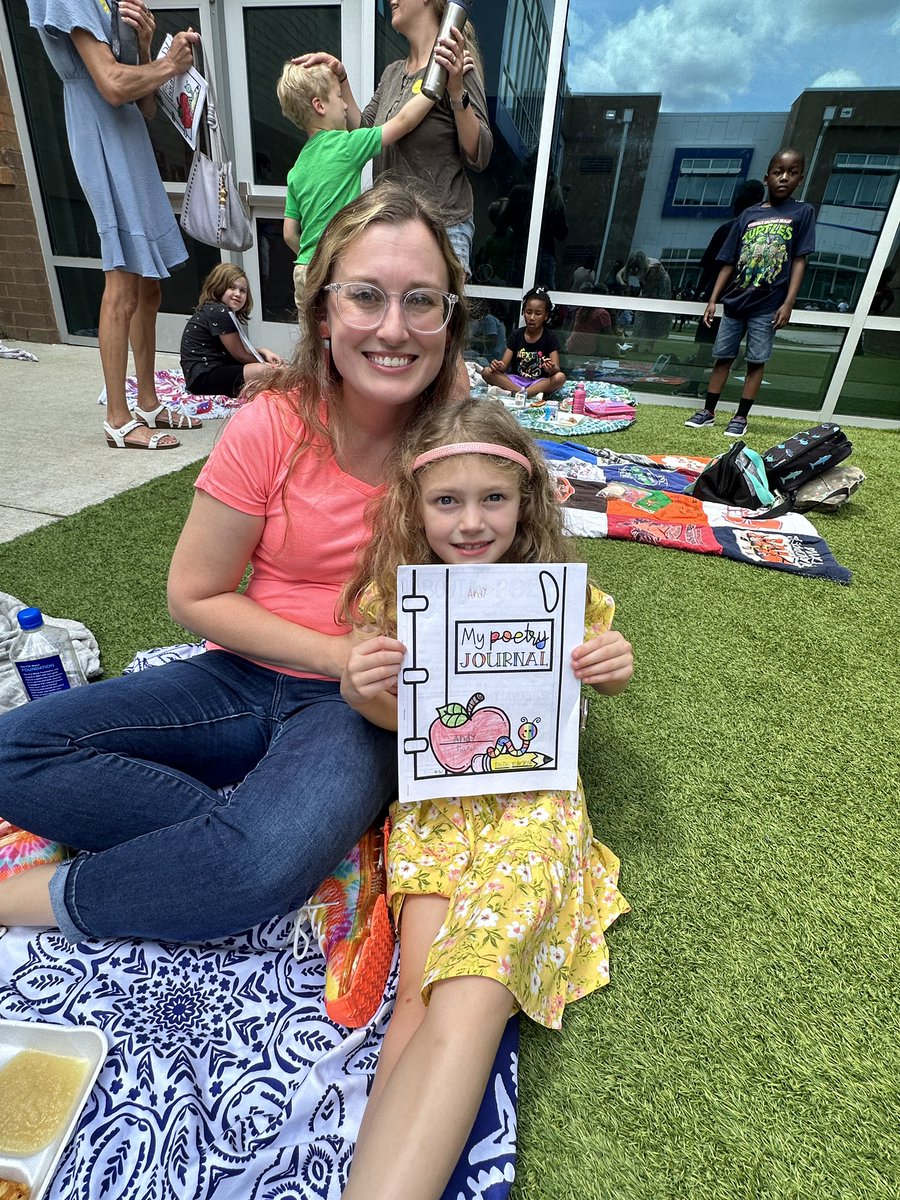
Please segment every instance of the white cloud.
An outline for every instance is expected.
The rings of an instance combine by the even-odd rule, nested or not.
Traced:
[[[826,72],[817,77],[809,86],[813,88],[852,88],[862,86],[862,80],[858,73],[851,69],[841,68]]]
[[[661,92],[665,108],[683,111],[727,107],[730,99],[747,91],[760,69],[775,69],[776,63],[799,74],[797,55],[784,54],[786,48],[843,28],[896,15],[896,0],[782,0],[759,0],[751,7],[729,11],[717,0],[666,0],[651,7],[642,6],[618,24],[610,24],[597,10],[596,0],[573,0],[568,21],[572,48],[568,84],[577,92]],[[830,85],[859,86],[863,79],[849,68],[840,67],[820,75]],[[891,31],[900,33],[900,19],[891,24]],[[803,87],[798,77],[797,93]]]

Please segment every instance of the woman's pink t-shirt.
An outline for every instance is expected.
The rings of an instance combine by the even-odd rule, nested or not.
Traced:
[[[230,507],[248,515],[266,517],[262,535],[250,558],[252,573],[245,593],[268,611],[302,626],[328,635],[344,635],[349,627],[337,622],[336,607],[340,592],[355,566],[357,556],[368,538],[363,518],[367,502],[384,490],[343,473],[329,447],[310,446],[294,461],[286,488],[284,483],[303,423],[282,396],[263,392],[231,416],[194,486]],[[273,668],[297,677],[322,678],[315,673]],[[222,648],[208,641],[208,649]]]

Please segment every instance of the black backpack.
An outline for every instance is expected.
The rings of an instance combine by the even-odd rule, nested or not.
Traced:
[[[769,449],[761,456],[769,483],[785,497],[785,501],[769,514],[773,516],[790,511],[795,507],[796,494],[802,486],[846,459],[852,453],[852,444],[837,424],[824,423],[794,435]]]
[[[732,443],[728,450],[711,461],[702,472],[684,491],[699,500],[754,510],[770,507],[776,500],[767,484],[766,472],[758,454],[746,447],[743,441],[739,440]]]

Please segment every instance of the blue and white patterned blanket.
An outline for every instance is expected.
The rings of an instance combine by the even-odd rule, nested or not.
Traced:
[[[122,940],[71,946],[56,932],[13,929],[0,937],[0,1017],[102,1026],[111,1048],[82,1119],[46,1197],[50,1200],[334,1200],[340,1197],[397,982],[392,971],[384,1004],[368,1027],[350,1032],[328,1020],[323,1008],[324,962],[315,946],[298,963],[287,946],[293,922],[285,917],[233,938],[193,945]],[[514,1173],[516,1078],[518,1027],[515,1019],[509,1025],[475,1130],[445,1195],[448,1200],[506,1200]]]
[[[102,1026],[111,1050],[46,1197],[58,1200],[338,1200],[347,1177],[354,1144],[396,991],[396,960],[380,1010],[366,1028],[350,1031],[332,1022],[324,1012],[324,961],[314,939],[299,962],[289,947],[294,919],[285,916],[243,934],[214,942],[187,945],[124,939],[71,946],[57,931],[12,929],[0,936],[0,1018]],[[515,1172],[518,1017],[508,1024],[473,1132],[445,1193],[445,1200],[507,1200]],[[131,671],[198,652],[200,647],[179,646],[137,655]]]

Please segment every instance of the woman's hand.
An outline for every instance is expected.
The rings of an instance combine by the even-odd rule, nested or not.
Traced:
[[[280,356],[274,352],[266,348],[258,348],[258,352],[265,363],[274,366],[285,366],[285,360]]]
[[[490,364],[490,371],[505,373],[506,369],[504,362],[500,359],[493,359]]]
[[[346,69],[338,58],[326,52],[311,52],[291,59],[291,64],[307,68],[319,65],[326,65],[341,83],[345,81],[347,77]]]
[[[434,53],[436,63],[447,71],[447,90],[452,101],[457,102],[461,99],[464,91],[464,75],[475,68],[474,60],[466,48],[464,34],[454,27],[450,27],[449,36],[437,40]]]
[[[610,630],[586,641],[572,652],[572,665],[574,673],[581,683],[589,685],[605,695],[614,695],[623,691],[628,684],[634,672],[633,647],[618,630]]]
[[[353,707],[360,707],[385,692],[396,694],[398,674],[406,649],[403,644],[395,639],[377,635],[357,643],[351,647],[348,660],[341,679],[341,692],[345,700]]]
[[[119,7],[119,14],[126,23],[136,30],[139,46],[139,62],[144,63],[149,61],[151,41],[155,30],[155,18],[146,5],[139,0],[120,0]]]

